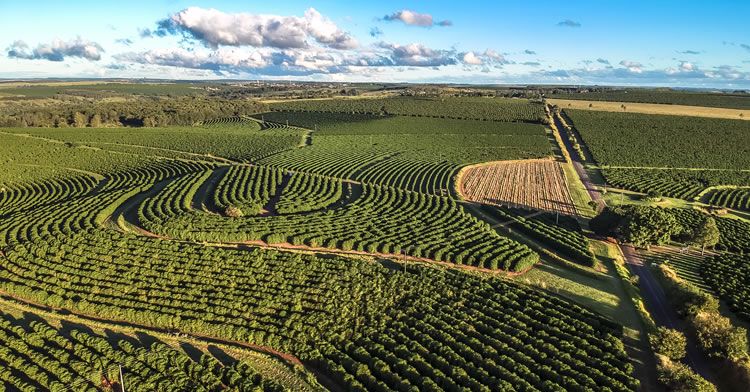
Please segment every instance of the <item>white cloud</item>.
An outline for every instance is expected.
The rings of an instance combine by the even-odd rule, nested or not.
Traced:
[[[75,57],[95,61],[99,61],[104,50],[98,43],[79,38],[69,41],[55,40],[47,44],[40,44],[32,50],[24,41],[18,40],[6,49],[7,56],[11,58],[26,59],[41,59],[58,62],[62,61],[67,57]]]
[[[463,62],[470,65],[479,65],[483,64],[483,61],[472,52],[468,52],[464,54],[463,58]]]
[[[628,71],[635,73],[641,73],[643,70],[643,65],[640,63],[627,60],[623,60],[618,64],[628,69]]]
[[[379,48],[387,50],[388,54],[394,65],[415,66],[439,66],[457,64],[454,51],[432,49],[427,47],[420,43],[414,43],[403,45],[382,42],[377,44]]]
[[[345,32],[313,8],[308,9],[302,17],[252,14],[248,13],[227,13],[211,8],[189,7],[160,22],[155,34],[161,36],[180,33],[197,40],[211,47],[224,46],[244,46],[285,48],[304,48],[310,46],[311,40],[325,46],[337,49],[352,49],[358,46],[357,42],[349,33]]]
[[[493,50],[488,49],[481,53],[476,53],[472,51],[466,52],[462,54],[461,58],[463,63],[468,66],[477,65],[493,66],[498,67],[505,64],[509,63],[504,56]]]
[[[679,66],[682,71],[693,71],[695,68],[693,64],[689,62],[686,61],[682,61]]]
[[[388,21],[400,21],[407,25],[420,27],[443,26],[451,26],[452,22],[448,20],[444,20],[439,22],[435,22],[432,15],[425,13],[418,13],[407,9],[395,12],[389,15],[384,16],[381,20]]]

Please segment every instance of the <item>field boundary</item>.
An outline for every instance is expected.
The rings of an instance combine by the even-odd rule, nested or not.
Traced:
[[[573,109],[599,111],[629,113],[698,117],[742,120],[746,121],[750,120],[750,111],[748,110],[681,105],[606,101],[567,99],[547,98],[546,102],[553,105],[556,105],[562,109]]]

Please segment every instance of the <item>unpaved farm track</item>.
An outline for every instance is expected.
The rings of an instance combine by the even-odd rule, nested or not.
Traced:
[[[645,265],[635,249],[628,245],[618,245],[630,273],[638,277],[640,291],[649,312],[658,326],[665,326],[671,328],[682,326],[682,322],[677,313],[670,304],[664,291],[652,273],[649,266]],[[564,144],[570,155],[576,171],[592,200],[603,206],[607,204],[594,186],[592,181],[582,163],[579,155],[574,149],[568,137],[563,137]],[[711,374],[710,365],[697,346],[696,342],[692,339],[688,339],[687,350],[685,361],[695,372],[706,378],[710,379]],[[556,112],[553,117],[557,127],[562,131],[567,130]]]

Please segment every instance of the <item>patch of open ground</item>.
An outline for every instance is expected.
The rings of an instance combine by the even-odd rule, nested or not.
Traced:
[[[597,101],[560,99],[546,99],[548,103],[559,106],[561,108],[616,112],[622,112],[684,116],[716,118],[746,120],[750,120],[750,111],[744,110],[694,106],[663,104]]]
[[[565,178],[565,174],[559,162],[547,159],[535,159],[537,160],[502,161],[470,166],[463,169],[458,177],[458,190],[466,200],[492,205],[522,207],[551,211],[571,215],[576,215],[576,209],[571,197]]]

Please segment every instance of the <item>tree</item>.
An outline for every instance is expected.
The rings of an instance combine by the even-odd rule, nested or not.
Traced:
[[[664,327],[659,327],[654,333],[649,335],[649,342],[654,352],[665,356],[674,361],[679,361],[686,356],[686,338],[680,331]]]
[[[75,127],[80,128],[86,127],[86,126],[88,122],[87,117],[85,114],[79,112],[75,112],[73,116],[73,123]]]
[[[96,128],[101,127],[102,121],[101,117],[99,114],[95,114],[91,117],[90,122],[90,126]]]
[[[691,240],[690,242],[702,248],[702,253],[704,252],[706,247],[713,247],[720,241],[720,233],[714,218],[708,215],[699,226],[694,229]]]
[[[646,199],[649,201],[658,201],[662,198],[662,194],[659,191],[655,190],[652,189],[647,192]]]
[[[590,220],[589,226],[597,235],[608,236],[614,234],[624,218],[624,209],[617,207],[614,208],[610,207],[605,207],[599,214]]]
[[[716,312],[703,312],[696,315],[693,322],[697,332],[699,343],[710,357],[725,359],[745,358],[748,356],[747,351],[748,342],[747,337],[747,332],[744,328],[734,327],[728,318],[720,315]]]
[[[633,245],[647,248],[651,245],[665,244],[670,241],[673,235],[679,232],[681,228],[676,219],[673,215],[663,209],[640,206],[630,208],[627,213],[624,221],[620,228],[620,237],[622,241],[634,244]]]
[[[716,392],[715,386],[693,371],[687,366],[678,362],[673,362],[663,355],[657,355],[657,379],[671,391],[678,392]]]

